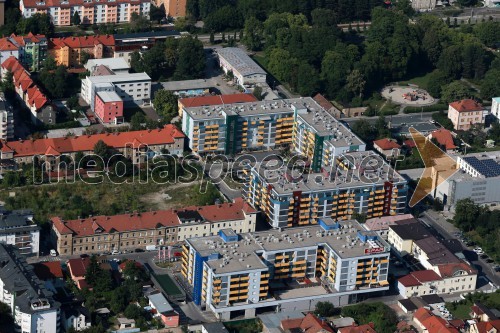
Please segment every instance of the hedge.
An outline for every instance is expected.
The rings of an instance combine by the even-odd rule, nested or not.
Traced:
[[[439,111],[443,110],[443,111],[448,109],[448,105],[439,103],[437,104],[427,106],[419,107],[410,106],[405,108],[403,112],[406,114],[412,113],[429,112]]]

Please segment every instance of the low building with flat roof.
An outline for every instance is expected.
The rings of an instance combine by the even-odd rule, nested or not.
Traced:
[[[431,235],[425,226],[417,220],[412,217],[408,222],[412,222],[410,223],[398,224],[389,226],[388,241],[393,247],[396,250],[402,255],[404,255],[408,253],[412,253],[412,250],[414,241],[428,237]]]
[[[242,86],[247,85],[251,85],[259,83],[266,83],[267,74],[266,71],[259,66],[255,61],[253,61],[243,49],[236,47],[228,47],[226,48],[221,48],[216,50],[221,68],[227,73],[232,72],[238,84]]]
[[[129,72],[130,66],[124,59],[120,58],[106,58],[102,59],[89,59],[84,66],[91,74],[95,69],[100,66],[105,66],[109,68],[113,72],[116,74],[123,73],[127,74]]]
[[[172,307],[168,301],[162,293],[157,293],[148,295],[149,305],[155,312],[154,316],[159,317],[165,326],[170,328],[179,326],[179,315]]]
[[[264,307],[278,307],[283,311],[294,310],[311,310],[316,302],[325,300],[332,301],[336,306],[351,303],[358,293],[369,293],[388,289],[387,277],[390,246],[374,232],[366,231],[356,220],[336,221],[330,218],[319,219],[319,225],[283,230],[276,229],[259,232],[237,234],[232,230],[222,229],[217,236],[190,238],[185,241],[183,252],[181,272],[193,290],[192,296],[196,305],[205,306],[222,319],[230,319],[232,311],[244,310],[246,317],[254,317],[256,309]]]

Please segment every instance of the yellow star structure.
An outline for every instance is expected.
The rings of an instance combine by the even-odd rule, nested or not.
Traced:
[[[409,206],[413,207],[428,195],[430,194],[435,195],[435,191],[438,186],[445,181],[457,171],[457,166],[456,161],[428,139],[421,133],[412,127],[410,129],[410,133],[423,160],[425,168],[420,178],[416,188],[409,202]]]

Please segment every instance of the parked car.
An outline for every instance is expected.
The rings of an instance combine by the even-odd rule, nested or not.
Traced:
[[[117,250],[113,250],[111,254],[113,255],[117,255],[121,253],[121,252]]]
[[[51,249],[50,252],[50,256],[56,257],[57,255],[57,253],[55,249]]]
[[[87,254],[81,254],[80,257],[80,258],[84,259],[82,258],[86,258],[90,256]]]
[[[137,253],[144,252],[145,252],[145,250],[140,248],[137,248],[133,251]]]

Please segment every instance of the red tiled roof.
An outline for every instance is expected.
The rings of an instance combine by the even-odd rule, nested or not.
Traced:
[[[253,102],[258,101],[256,97],[252,94],[242,93],[236,93],[238,94],[216,95],[185,98],[179,99],[179,103],[185,107],[195,107],[215,105],[230,104],[238,103]]]
[[[484,314],[483,310],[478,306],[477,305],[473,305],[472,307],[471,305],[471,311],[475,314],[480,315]]]
[[[83,258],[69,259],[67,263],[68,268],[71,274],[75,277],[84,277],[86,273],[87,268],[90,264],[90,258],[86,257],[88,258]]]
[[[1,38],[0,41],[0,51],[14,51],[19,49],[19,48],[6,38]]]
[[[320,319],[313,314],[309,313],[303,318],[282,320],[281,323],[283,330],[288,330],[300,328],[302,332],[307,333],[328,332],[333,333],[333,329],[324,321]]]
[[[78,289],[83,290],[81,289],[88,288],[86,289],[91,289],[90,286],[85,279],[79,279],[81,280],[77,280],[76,282]]]
[[[49,280],[57,278],[63,278],[63,274],[60,262],[58,261],[53,261],[49,262],[42,262],[33,264],[35,273],[39,279],[44,280]]]
[[[459,331],[455,328],[450,325],[446,320],[440,317],[435,316],[431,316],[422,323],[425,328],[427,329],[428,333],[459,333]]]
[[[431,138],[435,138],[438,142],[441,145],[446,147],[446,150],[456,149],[458,147],[456,146],[455,146],[453,141],[453,137],[450,131],[444,128],[434,131],[430,134]]]
[[[454,263],[444,264],[438,265],[439,274],[444,278],[451,277],[453,277],[457,272],[464,271],[468,273],[469,274],[477,274],[477,271],[475,270],[470,266],[464,262],[460,262],[458,263]]]
[[[242,212],[245,203],[242,198],[236,198],[233,203],[224,203],[219,205],[215,205],[196,207],[187,207],[180,210],[167,210],[109,216],[95,216],[90,218],[64,221],[59,217],[52,217],[51,221],[60,234],[64,234],[73,233],[79,236],[91,235],[96,233],[97,227],[101,229],[103,233],[108,233],[113,230],[117,231],[144,230],[157,228],[158,225],[167,226],[173,226],[181,224],[176,213],[188,210],[196,210],[207,222],[218,222],[232,220],[237,220],[245,218]],[[257,212],[254,210],[245,212],[248,213]]]
[[[385,139],[375,140],[373,143],[373,144],[378,146],[379,147],[383,150],[398,149],[402,147],[394,141],[387,138],[383,138]]]
[[[340,333],[376,333],[376,332],[373,327],[368,324],[363,324],[365,325],[354,326],[354,325],[341,328],[337,331]]]
[[[415,313],[413,319],[418,321],[423,324],[424,321],[432,316],[433,316],[430,310],[427,309],[422,307],[423,308],[419,308]]]
[[[404,145],[405,145],[410,148],[415,148],[416,146],[415,142],[413,141],[415,140],[409,139],[404,141]]]
[[[82,151],[92,151],[96,143],[101,140],[109,146],[115,149],[122,148],[132,144],[136,140],[140,139],[143,144],[148,145],[169,144],[174,143],[174,138],[184,138],[184,135],[175,125],[169,124],[160,129],[156,130],[147,130],[124,132],[88,135],[68,137],[28,140],[1,142],[2,146],[8,146],[9,150],[14,151],[14,157],[41,155],[45,154],[49,148],[60,153],[66,153]],[[44,96],[34,91],[28,90],[28,94],[32,94],[35,103],[42,103]],[[132,146],[137,149],[140,146]]]
[[[142,268],[142,264],[139,262],[132,260],[127,260],[123,261],[119,266],[119,268],[122,272],[124,270],[129,261],[133,262],[137,268]]]
[[[453,107],[453,108],[459,112],[464,112],[479,111],[483,110],[483,109],[482,105],[471,99],[465,99],[463,100],[457,101],[449,104]]]
[[[332,103],[325,98],[322,94],[318,93],[313,98],[322,108],[328,111],[329,110],[334,107]]]
[[[436,281],[441,280],[441,278],[438,274],[431,270],[423,270],[419,271],[415,271],[399,279],[398,280],[399,283],[406,287],[416,286],[420,285],[424,282]]]
[[[73,49],[82,48],[88,48],[93,47],[100,44],[107,46],[114,46],[115,44],[114,35],[96,35],[94,36],[77,36],[73,37],[53,38],[49,39],[49,49],[59,49],[63,47],[68,47]],[[59,6],[58,2],[56,6]]]

